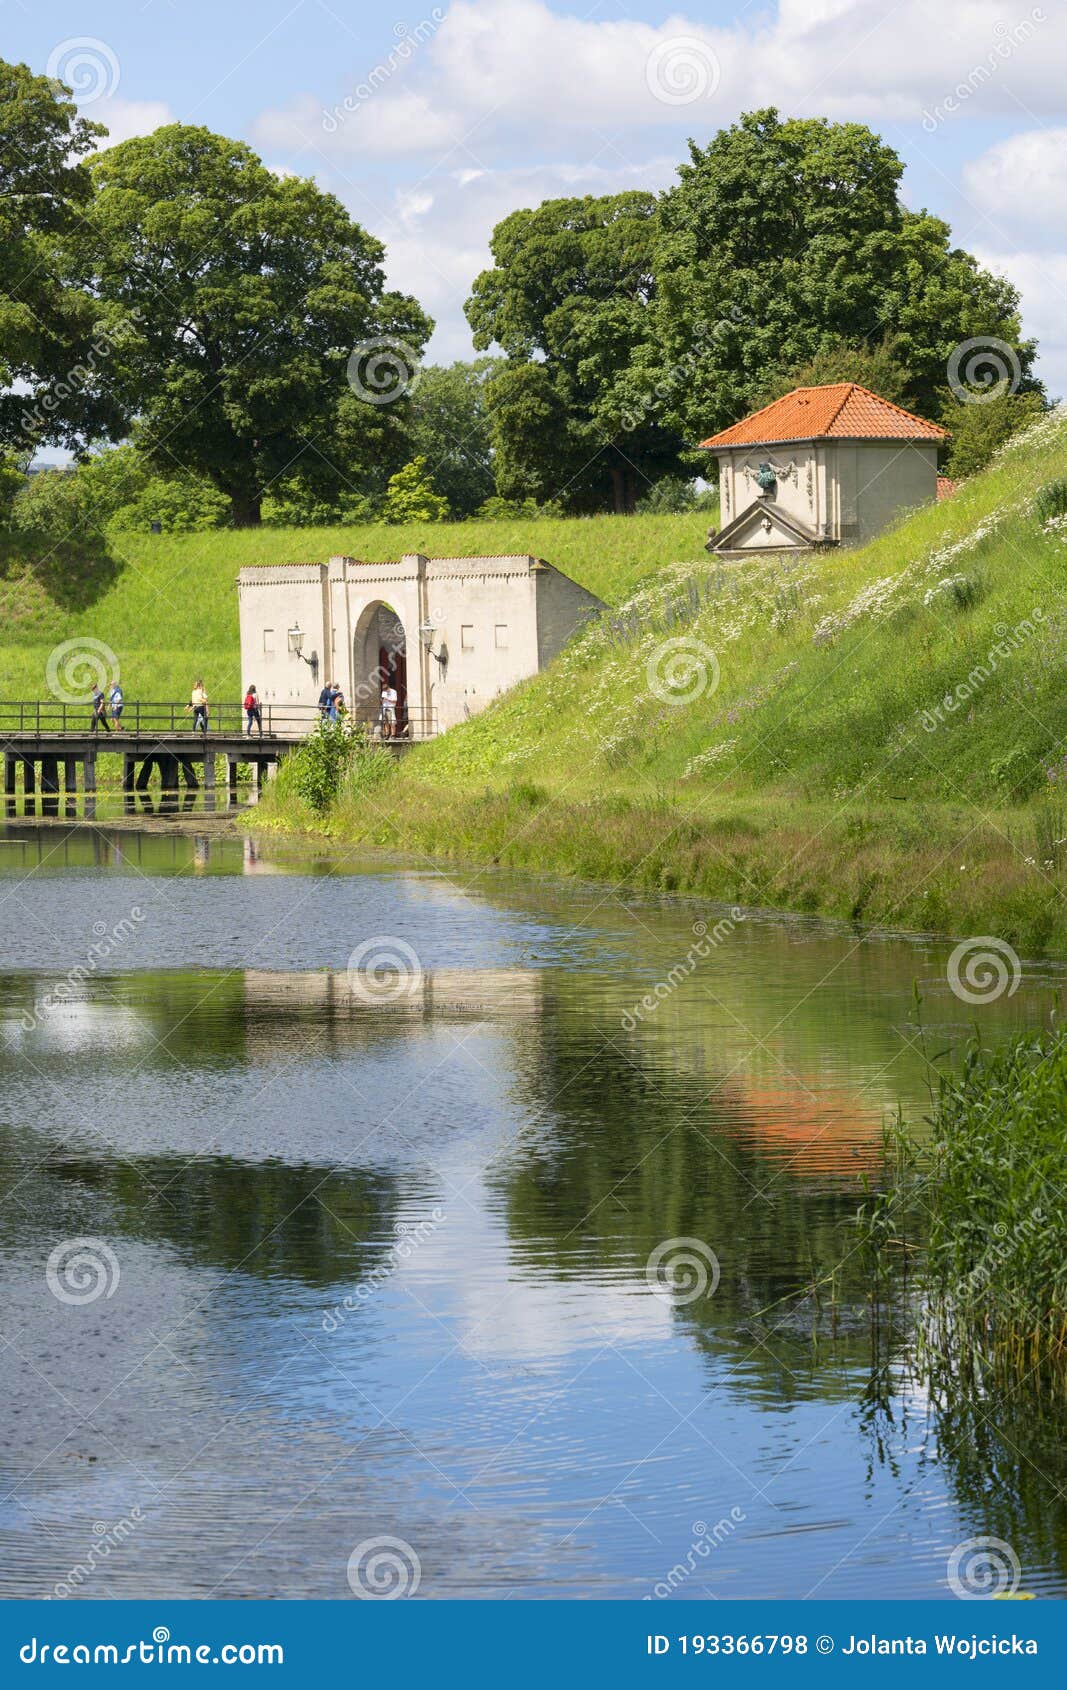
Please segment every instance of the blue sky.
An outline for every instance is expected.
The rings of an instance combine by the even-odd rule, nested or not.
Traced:
[[[86,114],[106,122],[116,140],[178,118],[245,138],[276,168],[312,174],[388,245],[390,280],[417,294],[439,323],[430,353],[443,359],[470,353],[462,302],[486,256],[490,229],[509,209],[553,195],[667,185],[691,135],[701,141],[754,105],[866,122],[889,138],[906,162],[905,197],[947,217],[958,240],[1022,287],[1026,327],[1043,342],[1042,371],[1054,394],[1067,394],[1067,101],[1062,70],[1067,60],[1067,9],[1061,0],[939,0],[787,0],[742,6],[734,0],[700,0],[700,4],[546,4],[544,0],[277,0],[102,0],[98,4],[0,0],[1,53],[75,80]]]

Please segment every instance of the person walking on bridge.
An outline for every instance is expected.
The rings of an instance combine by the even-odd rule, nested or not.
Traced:
[[[124,703],[124,695],[117,676],[108,695],[112,727],[116,730],[121,730],[121,719]]]
[[[206,734],[208,730],[209,716],[209,703],[203,680],[198,678],[192,689],[189,708],[193,714],[193,720],[192,727],[194,732],[199,731]]]
[[[107,708],[107,699],[101,687],[97,684],[94,689],[92,697],[92,713],[90,731],[95,735],[101,726],[109,734],[111,730],[108,720]]]
[[[262,738],[263,733],[261,708],[256,687],[249,683],[243,702],[246,718],[246,732],[248,737],[252,736],[253,722],[258,727],[259,737]]]

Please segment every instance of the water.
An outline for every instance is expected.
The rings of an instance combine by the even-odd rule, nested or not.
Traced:
[[[474,874],[317,859],[308,848],[251,846],[218,836],[9,827],[0,837],[0,1251],[0,1353],[7,1410],[0,1435],[0,1588],[7,1597],[349,1597],[383,1536],[393,1573],[430,1597],[944,1596],[953,1548],[984,1533],[1012,1544],[1028,1591],[1067,1592],[1064,1460],[1040,1416],[997,1425],[965,1403],[932,1404],[902,1366],[902,1342],[872,1343],[851,1219],[879,1155],[881,1119],[901,1099],[920,1118],[929,1078],[911,999],[918,980],[931,1052],[980,1028],[991,1040],[1048,1017],[1063,980],[1057,968],[1029,969],[1015,994],[969,1009],[947,987],[945,943],[861,937],[826,927]],[[814,1273],[842,1259],[836,1337],[803,1294]],[[353,952],[400,963],[398,996],[346,973]],[[694,1249],[696,1277],[648,1275],[650,1256],[675,1264]]]

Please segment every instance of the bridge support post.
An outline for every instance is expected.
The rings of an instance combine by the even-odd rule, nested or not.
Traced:
[[[136,759],[134,754],[128,751],[123,752],[123,795],[124,809],[128,814],[135,810],[135,789]]]
[[[54,756],[42,757],[40,768],[41,812],[43,816],[59,816],[59,775],[58,758]]]
[[[87,751],[84,757],[84,773],[85,815],[86,819],[94,820],[96,816],[96,798],[97,794],[96,779],[96,755],[95,750]]]
[[[64,759],[65,814],[68,819],[75,819],[77,814],[77,760],[69,757]]]
[[[8,818],[14,818],[17,812],[16,795],[17,760],[15,754],[5,750],[4,759],[5,789],[5,813]]]
[[[238,757],[228,753],[226,759],[227,765],[228,802],[229,808],[236,808],[238,801]]]
[[[187,790],[192,791],[200,790],[194,761],[186,755],[182,755],[179,759],[181,771],[185,781]]]
[[[214,752],[205,746],[204,755],[204,788],[205,810],[214,812],[215,808],[215,763]]]
[[[36,765],[32,758],[24,757],[22,761],[23,771],[24,809],[25,815],[36,815]]]

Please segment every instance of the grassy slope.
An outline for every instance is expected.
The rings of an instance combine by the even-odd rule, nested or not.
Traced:
[[[1035,486],[1067,473],[1067,420],[1058,415],[1044,423],[950,502],[922,510],[862,550],[785,565],[748,563],[716,574],[708,563],[655,572],[631,603],[567,649],[557,664],[433,746],[413,753],[395,778],[341,806],[331,825],[345,836],[604,879],[915,927],[998,933],[1027,947],[1066,949],[1067,812],[1047,769],[1062,758],[1067,724],[1064,647],[1067,637],[1067,543],[1045,537],[1031,511]],[[680,640],[695,653],[697,696],[686,704],[649,684],[665,643]],[[959,709],[923,717],[962,686]],[[959,576],[964,607],[938,581]]]
[[[270,529],[175,536],[122,535],[111,542],[112,563],[86,567],[73,542],[66,557],[45,555],[31,567],[22,548],[0,544],[0,687],[4,698],[44,698],[47,657],[57,643],[80,636],[101,640],[118,654],[128,698],[185,699],[194,672],[203,673],[212,697],[239,697],[236,572],[244,564],[317,560],[338,552],[380,561],[418,550],[434,555],[531,552],[545,557],[605,599],[615,600],[651,569],[699,555],[709,517],[701,512],[694,516],[422,524],[298,530]]]

